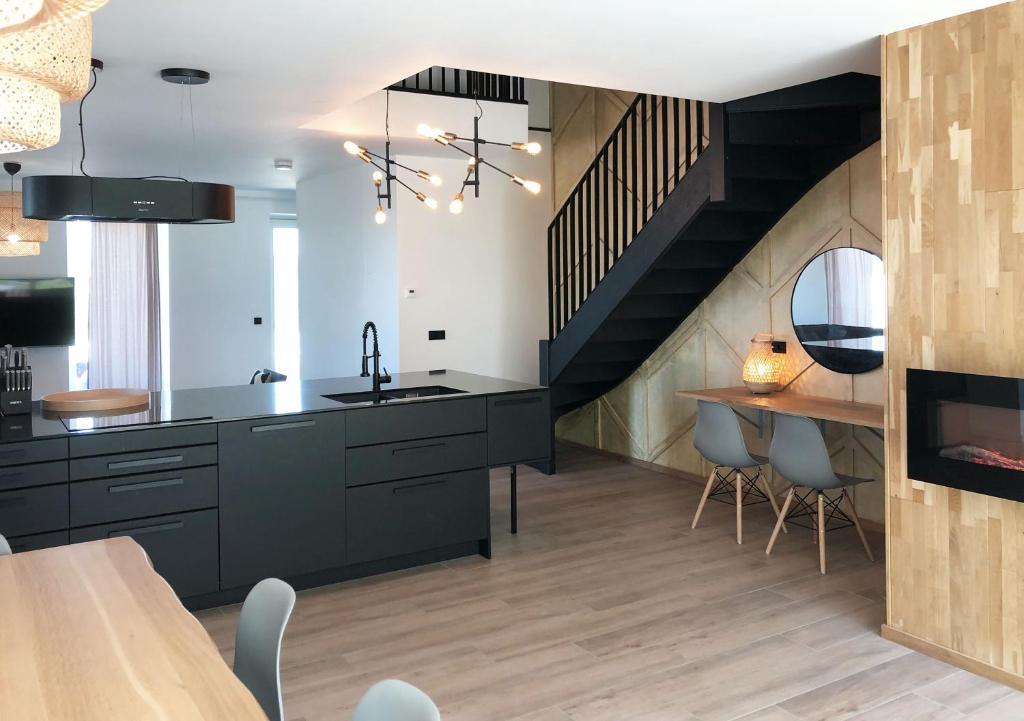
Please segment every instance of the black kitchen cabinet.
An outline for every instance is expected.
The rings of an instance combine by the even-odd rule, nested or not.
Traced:
[[[225,589],[248,585],[267,577],[290,577],[345,565],[345,412],[326,412],[219,424],[219,472],[221,587]]]
[[[488,461],[491,466],[507,465],[541,460],[551,457],[551,442],[549,393],[545,391],[514,393],[489,397],[487,401],[488,447]]]

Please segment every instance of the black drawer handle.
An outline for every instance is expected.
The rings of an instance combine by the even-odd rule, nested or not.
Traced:
[[[109,470],[143,467],[183,462],[184,458],[181,454],[180,455],[166,456],[108,463],[107,466]]]
[[[525,405],[543,402],[541,396],[530,396],[530,397],[496,400],[494,404],[496,407],[500,406]]]
[[[254,426],[249,430],[254,433],[268,432],[272,431],[289,430],[312,427],[316,425],[316,421],[311,420],[286,423]]]
[[[0,498],[0,508],[9,508],[26,505],[28,498],[25,496],[16,496],[18,497]]]
[[[154,489],[175,486],[180,486],[184,484],[184,478],[171,478],[165,479],[119,485],[109,486],[108,493],[119,493]]]
[[[179,521],[130,529],[126,529],[108,532],[107,537],[111,538],[140,535],[178,530],[184,528],[184,522]]]
[[[436,480],[414,484],[407,485],[393,488],[393,494],[400,494],[430,487],[445,485],[447,484],[447,480]]]
[[[22,449],[16,449],[10,450],[0,451],[0,459],[6,460],[11,459],[19,458],[23,457],[26,453],[26,449],[20,448]]]
[[[447,445],[444,441],[439,443],[436,443],[412,447],[393,449],[392,454],[394,456],[412,453],[437,448],[443,448]]]

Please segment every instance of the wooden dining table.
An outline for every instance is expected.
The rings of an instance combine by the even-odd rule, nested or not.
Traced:
[[[230,670],[202,625],[185,609],[164,579],[154,571],[143,549],[133,539],[122,537],[0,557],[0,718],[22,721],[185,721],[196,720],[267,721],[255,698]]]

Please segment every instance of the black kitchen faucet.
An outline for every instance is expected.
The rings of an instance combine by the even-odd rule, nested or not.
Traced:
[[[372,353],[373,362],[372,385],[373,392],[380,392],[381,387],[381,383],[392,383],[392,378],[388,373],[386,367],[382,376],[380,372],[380,354],[378,344],[378,335],[376,327],[372,320],[365,323],[362,333],[363,350],[362,361],[362,367],[360,377],[371,377],[368,368],[368,361],[370,356],[367,353],[366,343],[368,332],[372,331],[373,340]]]

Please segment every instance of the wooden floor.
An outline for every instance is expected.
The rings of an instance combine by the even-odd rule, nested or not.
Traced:
[[[446,721],[796,721],[1019,721],[1024,718],[1024,695],[885,641],[877,633],[883,618],[883,565],[867,563],[851,529],[829,534],[830,574],[820,577],[811,532],[796,528],[780,539],[770,559],[763,552],[772,527],[766,504],[746,513],[744,546],[734,544],[733,507],[710,502],[700,528],[689,529],[701,486],[573,448],[561,448],[561,474],[548,478],[523,468],[520,474],[520,534],[509,536],[507,472],[493,474],[494,559],[474,557],[300,593],[284,642],[282,668],[286,717],[291,721],[347,721],[358,698],[373,682],[394,676],[423,688],[438,704]],[[201,619],[230,660],[238,606],[200,613]],[[870,537],[882,559],[881,537]]]

